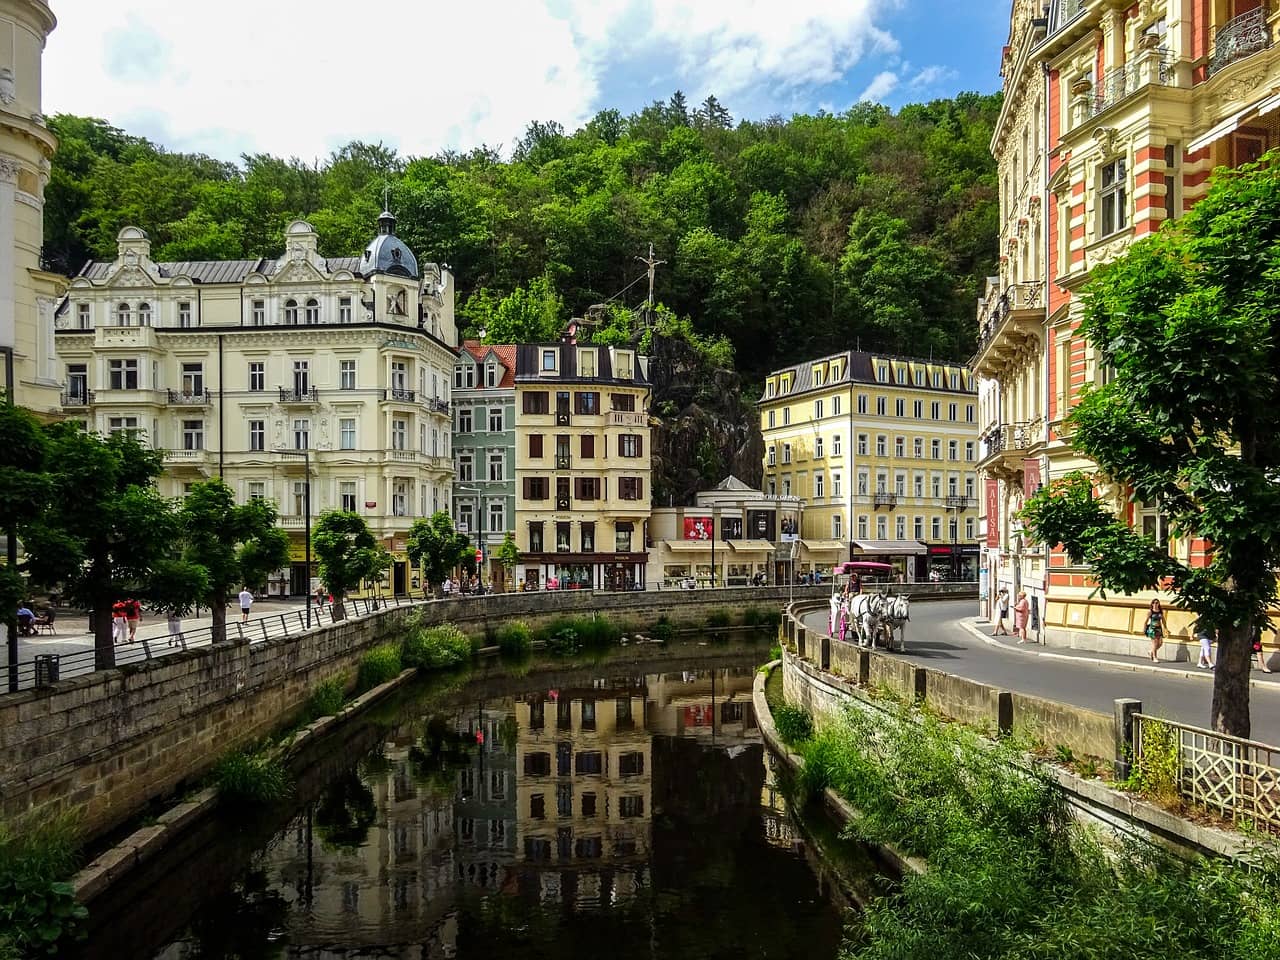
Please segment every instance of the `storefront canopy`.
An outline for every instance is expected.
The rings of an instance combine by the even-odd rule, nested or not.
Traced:
[[[847,542],[839,540],[802,540],[801,542],[805,550],[811,553],[826,553],[837,552],[842,553],[847,552]]]
[[[923,543],[913,540],[862,540],[854,539],[853,545],[864,554],[873,555],[924,555],[928,550]]]
[[[774,551],[774,546],[770,541],[764,540],[738,540],[728,542],[731,549],[735,552],[740,552],[744,553],[751,552],[765,553]]]
[[[711,553],[712,543],[708,540],[671,540],[663,542],[670,552],[688,552]],[[730,542],[722,541],[715,541],[715,551],[728,551]]]

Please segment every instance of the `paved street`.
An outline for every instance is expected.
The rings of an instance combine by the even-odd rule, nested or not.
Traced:
[[[1212,686],[1212,673],[1182,664],[1158,666],[1133,658],[1015,646],[988,644],[977,631],[989,635],[990,626],[974,617],[974,600],[924,602],[913,604],[907,635],[907,660],[973,680],[1110,714],[1116,698],[1132,697],[1143,701],[1144,712],[1202,726],[1208,723]],[[1251,696],[1253,739],[1280,745],[1280,676],[1255,672]],[[828,620],[825,610],[805,616],[806,626],[825,633]]]

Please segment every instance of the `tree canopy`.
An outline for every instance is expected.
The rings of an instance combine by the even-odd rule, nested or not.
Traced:
[[[417,518],[411,527],[406,540],[406,552],[411,562],[421,566],[425,583],[439,585],[469,553],[470,543],[467,535],[456,531],[452,520],[447,512],[438,511],[430,517]]]
[[[1084,333],[1114,374],[1106,385],[1085,391],[1070,418],[1073,447],[1099,464],[1100,476],[1072,475],[1031,498],[1023,514],[1041,541],[1062,544],[1075,562],[1088,564],[1103,588],[1128,593],[1159,588],[1171,590],[1180,603],[1218,631],[1219,649],[1210,721],[1215,730],[1249,736],[1249,673],[1253,630],[1264,624],[1277,595],[1276,569],[1280,569],[1280,270],[1280,154],[1271,153],[1259,163],[1216,173],[1207,195],[1186,216],[1131,247],[1126,256],[1094,272],[1085,289]],[[1206,565],[1194,564],[1128,525],[1117,513],[1128,497],[1158,506],[1172,536],[1182,542],[1205,541],[1211,546]]]
[[[172,151],[93,119],[59,114],[49,121],[61,142],[47,191],[45,255],[72,274],[90,257],[113,259],[118,229],[130,223],[149,231],[157,260],[278,256],[284,225],[301,216],[315,224],[324,256],[350,255],[366,245],[388,184],[399,233],[422,259],[447,262],[456,273],[460,321],[473,333],[484,323],[493,336],[544,338],[551,322],[611,299],[634,307],[648,293],[639,256],[652,244],[665,265],[658,269],[655,297],[692,322],[698,335],[728,337],[748,378],[806,356],[845,348],[933,350],[939,357],[962,358],[972,349],[974,305],[981,281],[994,267],[998,214],[995,167],[987,149],[1000,98],[973,94],[903,108],[897,113],[864,102],[845,112],[737,122],[714,96],[691,106],[681,93],[627,116],[605,109],[573,133],[552,122],[533,121],[505,162],[497,147],[407,159],[381,144],[350,143],[320,163],[261,155],[244,155],[237,165]]]
[[[319,578],[334,600],[334,620],[345,619],[345,596],[359,587],[362,581],[376,579],[389,568],[391,561],[389,553],[381,547],[361,516],[353,512],[334,510],[320,514],[313,530],[312,543],[318,566]]]

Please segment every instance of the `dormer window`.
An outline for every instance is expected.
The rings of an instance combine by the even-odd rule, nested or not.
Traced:
[[[140,326],[150,326],[152,319],[152,310],[149,303],[143,302],[138,306],[138,320]]]
[[[888,382],[888,369],[886,364],[877,364],[877,371],[876,375],[879,382]]]
[[[77,305],[77,320],[79,329],[86,330],[91,328],[91,322],[90,305],[86,303],[81,303]]]
[[[120,303],[117,308],[116,314],[117,320],[117,325],[123,327],[131,326],[131,310],[129,304],[125,303]]]
[[[596,366],[596,351],[592,348],[586,348],[578,350],[578,374],[583,377],[594,377],[597,375]]]
[[[486,385],[491,388],[496,387],[498,382],[497,367],[496,363],[490,361],[486,366]]]
[[[915,386],[925,386],[925,372],[922,368],[915,371]]]
[[[896,380],[898,384],[906,384],[907,380],[907,371],[905,367],[899,367],[896,371]]]
[[[284,323],[287,325],[297,325],[298,321],[298,305],[296,299],[290,299],[285,302],[284,309]]]
[[[320,309],[318,301],[314,298],[308,298],[305,304],[305,322],[309,324],[318,324],[320,319]]]
[[[634,378],[634,372],[633,355],[631,351],[617,351],[615,359],[616,368],[614,372],[616,377],[623,380],[630,380]]]
[[[554,373],[557,367],[556,360],[556,350],[543,350],[541,356],[541,371],[545,373]]]

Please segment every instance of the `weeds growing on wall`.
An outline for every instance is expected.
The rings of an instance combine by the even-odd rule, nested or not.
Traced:
[[[88,912],[75,899],[70,879],[78,865],[79,837],[78,823],[72,815],[27,816],[8,823],[0,823],[0,960],[56,955],[71,941],[83,937],[80,926]]]
[[[707,614],[705,623],[708,628],[715,629],[721,629],[731,626],[732,618],[730,611],[723,609],[716,609],[711,611]]]
[[[289,776],[282,761],[265,749],[243,748],[227,753],[213,769],[212,782],[221,798],[232,803],[251,806],[266,805],[280,801],[289,795],[291,788]]]
[[[346,691],[349,675],[344,672],[320,682],[312,691],[305,706],[304,713],[308,721],[322,717],[335,715],[341,710],[346,700]]]
[[[1026,761],[1024,744],[1013,738],[993,743],[966,728],[900,704],[886,713],[850,710],[799,746],[806,763],[799,783],[803,792],[831,786],[862,813],[855,832],[862,839],[890,843],[929,862],[926,874],[906,877],[894,894],[872,902],[846,948],[846,957],[870,960],[928,957],[932,960],[1046,960],[1059,957],[1128,960],[1177,957],[1186,960],[1275,960],[1280,942],[1280,862],[1263,862],[1253,871],[1226,862],[1185,862],[1145,845],[1116,850],[1069,818],[1064,796],[1039,764]]]
[[[505,624],[497,629],[495,639],[501,653],[508,657],[524,657],[531,651],[534,637],[532,629],[524,621],[516,620]]]
[[[437,669],[457,666],[471,659],[473,652],[471,640],[457,627],[449,622],[435,626],[417,627],[406,634],[401,646],[401,663],[404,668],[416,668]]]
[[[1132,765],[1130,775],[1122,786],[1164,805],[1180,805],[1179,785],[1179,732],[1173,725],[1157,721],[1143,722],[1141,756]]]
[[[387,643],[374,647],[364,654],[360,661],[357,676],[357,688],[361,693],[394,679],[403,670],[400,644]]]
[[[649,628],[649,635],[652,640],[662,643],[668,643],[675,637],[675,627],[668,617],[663,615]]]
[[[812,718],[807,711],[793,706],[784,704],[773,710],[773,719],[779,735],[786,743],[795,746],[810,740],[814,732],[814,726]]]

